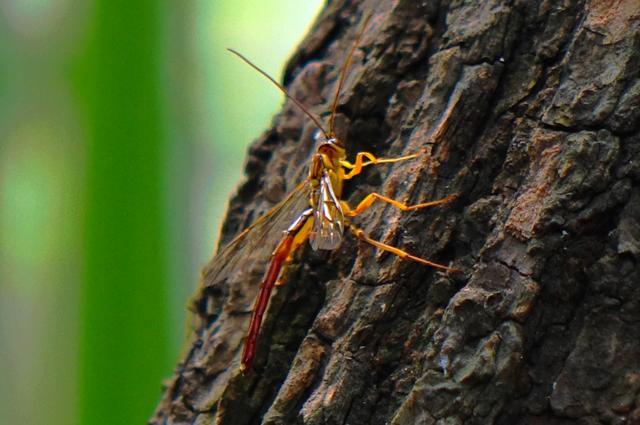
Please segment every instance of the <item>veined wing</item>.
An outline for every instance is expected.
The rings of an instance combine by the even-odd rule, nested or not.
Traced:
[[[308,205],[308,192],[305,190],[308,186],[308,181],[304,180],[296,186],[293,190],[288,193],[286,197],[261,216],[253,223],[243,230],[225,246],[219,249],[214,258],[231,249],[236,244],[240,243],[247,233],[252,232],[254,228],[262,227],[266,223],[262,223],[270,220],[274,217],[278,216],[282,209],[286,206],[290,208],[297,203],[302,203],[305,210]],[[296,218],[296,214],[292,213],[292,221]],[[296,199],[304,200],[304,202],[297,202]],[[287,225],[283,230],[286,230]]]
[[[249,227],[244,230],[214,256],[205,267],[202,273],[201,284],[204,289],[212,287],[219,287],[223,293],[229,294],[228,300],[218,300],[224,304],[224,309],[232,311],[248,311],[258,290],[259,284],[269,262],[271,254],[282,237],[283,233],[298,216],[309,207],[309,182],[305,180],[293,189],[286,198],[273,207]],[[210,312],[216,315],[220,312]]]
[[[322,249],[325,250],[332,250],[338,247],[342,239],[344,228],[344,215],[338,199],[334,193],[332,184],[329,177],[325,172],[320,181],[319,195],[314,212],[314,220],[312,230],[309,237],[310,244],[314,250]]]
[[[215,379],[228,379],[235,367],[229,367],[235,358],[239,362],[239,353],[250,316],[243,313],[249,313],[260,287],[260,283],[269,263],[271,254],[282,237],[283,233],[300,214],[309,208],[309,183],[305,180],[291,191],[287,197],[272,208],[217,253],[203,269],[199,290],[192,300],[192,309],[196,315],[194,319],[195,335],[202,345],[201,349],[191,351],[187,356],[196,356],[190,360],[197,365],[206,365],[208,373],[221,376]]]

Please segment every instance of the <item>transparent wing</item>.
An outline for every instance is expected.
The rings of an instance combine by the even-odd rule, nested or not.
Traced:
[[[190,352],[194,357],[189,361],[206,368],[213,376],[220,374],[220,379],[225,379],[238,367],[230,367],[235,362],[240,362],[239,355],[253,304],[260,287],[260,283],[269,263],[271,254],[282,237],[283,233],[300,214],[309,208],[309,183],[305,181],[300,184],[282,201],[271,209],[218,252],[203,268],[199,290],[192,299],[191,307],[194,313],[193,330],[202,345],[201,349]]]
[[[342,239],[344,228],[344,215],[339,202],[335,194],[330,180],[328,176],[324,175],[320,182],[319,198],[314,213],[314,220],[312,230],[309,239],[310,244],[314,250],[322,249],[325,250],[332,250],[337,248],[340,244]]]
[[[259,284],[268,264],[272,252],[282,237],[283,233],[300,214],[309,207],[308,194],[308,181],[300,183],[283,201],[273,207],[254,223],[243,231],[212,258],[205,267],[202,274],[201,284],[204,289],[216,287],[229,296],[225,303],[225,309],[240,311],[248,311],[258,290]]]

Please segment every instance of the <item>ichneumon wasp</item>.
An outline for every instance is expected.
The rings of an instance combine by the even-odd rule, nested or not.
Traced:
[[[364,167],[377,164],[387,164],[417,158],[418,153],[395,158],[377,158],[369,152],[358,152],[352,164],[347,159],[345,145],[334,133],[334,123],[338,103],[348,69],[368,22],[367,16],[358,32],[341,70],[331,109],[327,128],[300,102],[290,95],[286,88],[236,50],[228,49],[234,54],[269,80],[307,116],[311,119],[321,134],[317,149],[311,160],[307,178],[294,189],[289,195],[231,241],[214,259],[214,264],[220,262],[219,268],[224,267],[235,246],[247,239],[258,229],[276,230],[265,224],[283,216],[282,211],[293,211],[288,227],[280,229],[283,233],[271,255],[267,269],[262,278],[258,295],[254,304],[249,327],[242,353],[240,369],[244,372],[250,369],[256,352],[257,340],[264,315],[274,286],[280,283],[283,271],[297,249],[308,240],[314,250],[332,250],[337,248],[346,232],[375,247],[404,259],[449,272],[459,270],[412,255],[401,249],[372,239],[361,229],[352,223],[351,219],[366,210],[376,201],[383,201],[403,211],[412,211],[449,202],[456,197],[452,195],[438,200],[412,205],[407,205],[378,193],[370,193],[353,209],[342,199],[343,183],[361,173]]]

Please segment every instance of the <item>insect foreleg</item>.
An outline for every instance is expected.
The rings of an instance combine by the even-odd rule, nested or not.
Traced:
[[[408,205],[374,192],[368,195],[357,205],[355,209],[351,209],[344,201],[341,204],[345,215],[352,217],[357,216],[370,207],[376,200],[380,200],[390,204],[403,211],[411,211],[432,206],[443,204],[451,201],[456,198],[457,195],[450,195],[444,198],[438,200],[412,205]]]
[[[420,263],[424,265],[447,271],[452,272],[459,272],[460,270],[437,263],[412,255],[405,251],[387,244],[372,239],[361,229],[349,224],[348,227],[351,233],[357,238],[384,251],[394,254],[402,259],[409,260]]]
[[[345,160],[341,161],[341,165],[346,168],[352,170],[344,176],[344,179],[350,179],[362,172],[363,167],[374,164],[380,164],[393,163],[416,158],[419,154],[408,155],[396,158],[377,158],[372,154],[368,152],[360,152],[356,154],[356,158],[353,164]],[[366,157],[367,161],[364,161]]]
[[[268,304],[272,290],[282,272],[283,266],[290,260],[293,253],[307,238],[310,230],[310,225],[312,222],[313,209],[308,209],[299,216],[284,233],[284,235],[271,255],[270,263],[261,283],[259,292],[255,302],[251,317],[249,328],[243,349],[240,369],[242,373],[250,368],[255,355],[257,340],[262,320]]]

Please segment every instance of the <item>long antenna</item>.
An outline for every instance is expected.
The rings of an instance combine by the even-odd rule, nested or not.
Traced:
[[[284,93],[286,97],[290,99],[309,117],[322,132],[324,134],[325,138],[329,139],[328,134],[321,124],[318,119],[307,110],[298,100],[291,96],[285,88],[279,83],[264,71],[257,66],[244,56],[235,50],[230,48],[226,49],[238,57],[269,80]]]
[[[356,49],[359,45],[361,37],[372,15],[367,15],[364,19],[359,30],[355,40],[344,63],[341,71],[338,85],[334,99],[329,120],[329,135],[334,138],[334,120],[336,112],[339,99],[340,93],[342,89],[347,71],[351,63],[352,57]]]

